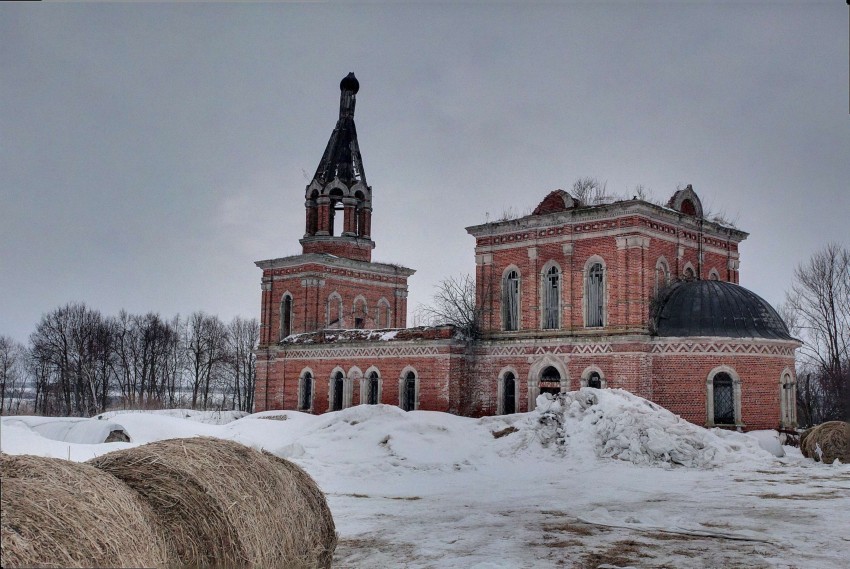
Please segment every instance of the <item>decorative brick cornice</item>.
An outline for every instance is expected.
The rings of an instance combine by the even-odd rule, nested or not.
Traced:
[[[354,260],[321,253],[310,253],[266,260],[256,261],[255,265],[262,269],[272,269],[296,267],[307,264],[315,264],[327,267],[342,268],[389,276],[401,276],[408,277],[414,274],[416,270],[398,265]]]

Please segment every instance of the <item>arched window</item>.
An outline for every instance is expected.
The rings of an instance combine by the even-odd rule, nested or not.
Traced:
[[[587,386],[592,388],[596,388],[598,389],[602,387],[602,380],[601,375],[597,372],[593,370],[588,377]]]
[[[380,402],[379,391],[379,377],[377,371],[371,371],[367,377],[367,386],[366,403],[372,405],[378,404]]]
[[[556,329],[560,328],[560,272],[557,266],[552,266],[546,272],[544,276],[543,313],[543,329]]]
[[[417,396],[418,390],[416,373],[413,371],[409,371],[402,377],[400,388],[400,401],[402,409],[406,411],[411,411],[417,409]]]
[[[512,414],[516,412],[516,378],[512,372],[509,371],[504,374],[503,381],[503,397],[502,414]]]
[[[707,407],[707,426],[728,426],[743,427],[741,404],[741,381],[735,370],[728,366],[723,365],[713,369],[708,375],[706,387],[707,391],[706,403]]]
[[[585,289],[586,293],[586,327],[599,327],[604,326],[604,271],[602,263],[597,262],[591,265],[587,272]]]
[[[334,374],[332,382],[332,405],[331,407],[333,411],[337,411],[343,409],[344,387],[344,372],[339,371]]]
[[[667,286],[670,281],[670,270],[667,261],[662,257],[657,260],[655,274],[655,291],[657,292]]]
[[[688,263],[685,268],[683,272],[683,276],[684,280],[690,281],[695,279],[695,271],[693,267]]]
[[[292,298],[289,294],[285,294],[281,302],[280,313],[280,336],[281,340],[292,334],[292,312],[293,302]]]
[[[519,302],[520,280],[518,271],[514,270],[508,271],[503,280],[502,301],[503,324],[506,331],[513,331],[518,330],[519,324]]]
[[[722,372],[714,375],[713,382],[714,424],[719,425],[735,425],[735,411],[733,382],[731,376],[726,373]]]
[[[301,376],[300,387],[300,410],[309,411],[312,409],[313,393],[313,379],[312,375],[309,371],[305,371]]]
[[[680,211],[685,214],[692,216],[696,216],[697,212],[696,208],[693,202],[689,199],[685,199],[681,202]]]
[[[326,313],[327,319],[327,328],[341,328],[344,326],[343,307],[342,297],[334,291],[328,298]]]
[[[780,382],[780,392],[781,414],[780,421],[782,426],[786,428],[794,428],[797,426],[796,411],[796,384],[793,377],[789,371],[785,371],[782,375]]]
[[[711,280],[718,281],[719,279],[719,273],[716,269],[712,268],[709,273],[709,279]]]

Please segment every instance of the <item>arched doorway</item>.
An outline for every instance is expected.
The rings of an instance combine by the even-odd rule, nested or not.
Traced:
[[[503,381],[503,414],[512,414],[516,412],[516,380],[514,374],[511,372],[506,372]]]
[[[341,372],[336,372],[333,382],[332,410],[335,411],[341,410],[343,407],[344,379],[344,374]]]
[[[548,366],[543,370],[539,384],[539,394],[548,393],[554,395],[561,393],[561,374],[554,366]]]
[[[415,410],[416,392],[416,379],[414,371],[409,371],[406,375],[403,384],[403,397],[402,401],[403,403],[402,408],[406,411],[410,411]]]

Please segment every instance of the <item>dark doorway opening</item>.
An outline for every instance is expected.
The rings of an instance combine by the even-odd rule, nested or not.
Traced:
[[[558,395],[561,391],[561,385],[560,387],[561,376],[557,369],[552,366],[549,366],[543,370],[539,384],[539,391],[541,394],[545,393],[549,393],[553,395]]]

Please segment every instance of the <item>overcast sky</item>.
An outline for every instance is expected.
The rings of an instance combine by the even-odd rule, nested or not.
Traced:
[[[0,4],[0,332],[25,340],[43,313],[70,301],[82,301],[107,313],[155,311],[167,316],[202,310],[224,317],[259,315],[261,273],[253,261],[299,253],[304,227],[303,195],[337,119],[340,79],[353,70],[360,81],[356,120],[367,180],[373,188],[374,260],[399,263],[418,270],[410,280],[410,308],[427,301],[440,278],[474,270],[474,241],[463,229],[511,208],[520,213],[534,207],[551,189],[568,189],[577,177],[594,176],[626,195],[641,183],[665,201],[680,184],[691,183],[708,208],[725,211],[750,236],[741,246],[741,283],[775,304],[782,300],[795,266],[831,240],[850,246],[850,124],[848,117],[848,6],[833,0],[820,3],[694,3],[506,5],[164,4]]]

